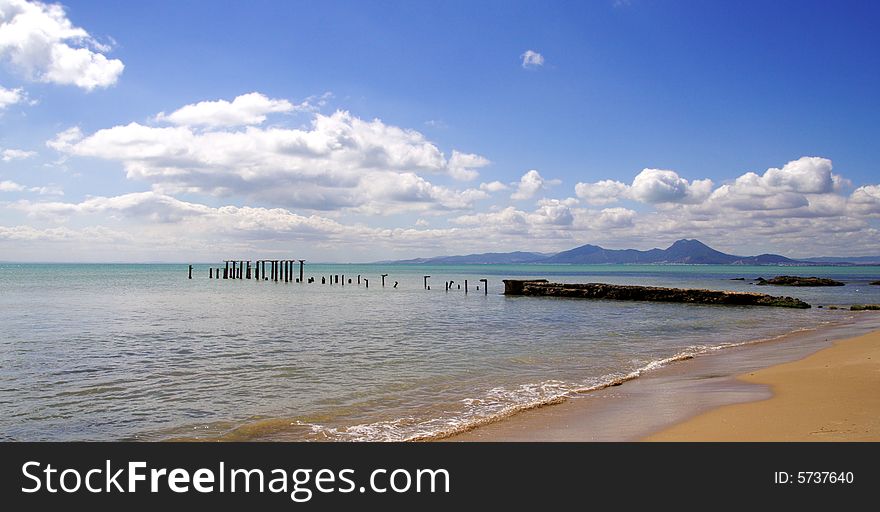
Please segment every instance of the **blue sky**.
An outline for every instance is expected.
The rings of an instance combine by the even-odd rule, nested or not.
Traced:
[[[556,251],[591,242],[609,247],[651,248],[689,236],[734,253],[775,252],[791,256],[880,254],[877,119],[880,108],[880,36],[875,29],[880,8],[869,2],[659,2],[614,0],[585,2],[68,2],[53,4],[0,0],[0,260],[183,261],[294,252],[312,260],[353,261],[504,250]]]

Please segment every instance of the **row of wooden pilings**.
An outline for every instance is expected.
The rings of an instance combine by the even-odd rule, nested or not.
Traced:
[[[304,260],[257,260],[253,266],[250,260],[224,260],[225,265],[221,272],[220,268],[209,268],[209,279],[248,279],[263,280],[303,283],[304,279]],[[346,282],[345,275],[341,274],[336,274],[321,277],[321,284],[340,284],[344,286]],[[462,285],[452,280],[444,282],[447,293],[455,287],[460,290]],[[357,274],[357,285],[361,285],[362,279],[366,288],[369,288],[369,280]],[[483,284],[484,295],[488,295],[488,280],[484,278],[477,281]],[[431,288],[428,282],[430,275],[423,275],[424,290],[430,290]],[[381,274],[381,286],[385,287],[387,274]],[[187,278],[192,279],[193,265],[189,265]],[[468,294],[468,279],[463,280],[464,292]],[[296,263],[299,262],[298,277],[295,277]],[[310,277],[307,282],[313,283],[316,278]],[[399,283],[395,281],[393,287],[397,288]],[[348,284],[352,284],[352,278],[348,278]],[[265,269],[268,262],[269,270]],[[479,284],[475,289],[480,290]]]
[[[304,276],[304,260],[289,259],[291,260],[257,260],[253,263],[249,260],[224,260],[224,269],[209,267],[209,279],[246,279],[267,280],[289,282],[303,282]],[[192,279],[192,265],[189,265],[189,278]],[[299,263],[297,278],[296,274],[296,262]]]

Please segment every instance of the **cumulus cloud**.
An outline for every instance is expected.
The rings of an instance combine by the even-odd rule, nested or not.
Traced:
[[[647,203],[699,203],[706,199],[712,191],[712,181],[707,179],[690,182],[673,171],[656,169],[644,169],[634,179],[629,189],[629,196],[636,200]]]
[[[547,186],[552,185],[559,184],[560,180],[547,180],[543,178],[537,170],[529,170],[522,176],[516,186],[516,190],[511,195],[511,199],[516,200],[524,200],[532,198],[538,192]]]
[[[634,210],[618,207],[606,208],[600,211],[596,223],[597,227],[604,229],[615,229],[633,226],[637,214]]]
[[[26,95],[21,88],[9,89],[0,86],[0,112],[9,106],[22,102],[26,100]]]
[[[98,87],[107,87],[116,83],[124,68],[122,61],[117,59],[109,59],[104,55],[110,48],[94,39],[85,29],[75,26],[67,17],[63,7],[58,4],[47,4],[22,0],[1,0],[0,5],[0,59],[7,62],[27,79],[42,82],[77,86],[86,90],[92,90]]]
[[[191,126],[226,127],[249,125],[258,125],[264,122],[268,114],[288,112],[296,110],[302,110],[309,104],[295,105],[286,99],[271,99],[257,91],[238,96],[230,102],[226,100],[204,101],[184,106],[170,114],[161,113],[157,115],[157,121],[166,121],[176,125]]]
[[[441,150],[418,132],[386,124],[379,120],[365,121],[341,110],[330,115],[315,114],[310,129],[249,126],[234,130],[206,125],[206,129],[196,130],[190,126],[148,126],[137,123],[115,126],[85,136],[76,126],[64,131],[46,143],[49,147],[71,156],[93,157],[120,162],[130,179],[149,181],[157,189],[167,193],[200,193],[222,196],[239,195],[281,206],[325,210],[349,209],[369,213],[389,214],[403,211],[450,210],[470,208],[474,202],[487,197],[486,191],[475,189],[458,190],[430,183],[422,174],[446,174],[462,179],[476,177],[476,169],[490,163],[482,156],[454,151],[448,161]],[[251,110],[251,121],[263,115]],[[208,110],[216,113],[218,106],[215,101]],[[234,100],[223,107],[232,107]]]
[[[540,67],[544,65],[545,60],[543,55],[531,49],[526,51],[520,56],[522,60],[522,67],[528,69],[534,69]]]
[[[626,184],[613,180],[603,180],[595,183],[577,183],[575,186],[576,195],[588,204],[603,205],[615,202],[625,195],[628,188]]]
[[[490,165],[490,161],[484,157],[476,154],[471,154],[463,153],[453,150],[447,166],[450,176],[457,180],[464,181],[470,181],[476,179],[479,175],[477,169]]]
[[[496,192],[508,189],[507,185],[501,182],[496,180],[496,181],[480,183],[479,189],[491,193]]]
[[[708,198],[712,191],[713,184],[711,180],[695,180],[691,182],[679,176],[675,171],[649,168],[645,168],[635,177],[630,185],[615,180],[605,180],[594,183],[577,183],[575,187],[576,194],[590,204],[602,205],[613,203],[620,199],[626,198],[649,204],[670,203],[699,203]]]
[[[13,149],[5,149],[0,152],[0,160],[7,162],[26,159],[33,157],[37,155],[37,153],[33,151],[22,150],[18,149]]]

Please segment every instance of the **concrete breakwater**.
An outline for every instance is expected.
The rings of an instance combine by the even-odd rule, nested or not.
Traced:
[[[724,290],[690,289],[608,284],[600,283],[570,284],[552,283],[543,280],[504,280],[505,295],[539,296],[617,300],[645,301],[703,304],[772,306],[804,309],[811,308],[810,304],[795,298],[773,296],[761,293],[722,291]]]

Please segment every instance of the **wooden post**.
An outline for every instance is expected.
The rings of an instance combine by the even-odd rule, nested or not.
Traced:
[[[360,285],[361,283],[361,276],[359,273],[357,276],[357,284]]]
[[[288,260],[287,262],[286,260],[282,262],[283,270],[283,281],[288,284],[288,273],[289,269]]]
[[[432,276],[426,275],[424,277],[423,275],[424,283],[424,289],[428,290],[428,279]]]
[[[227,279],[228,278],[228,274],[229,268],[228,270],[229,262],[227,261],[225,261],[225,265],[223,275],[223,279]]]
[[[479,280],[484,286],[484,295],[487,295],[488,293],[488,284],[487,279],[481,279]]]
[[[302,283],[303,281],[304,273],[303,275],[304,261],[306,260],[298,260],[299,262],[299,282]]]
[[[446,292],[448,292],[449,291],[450,283],[447,281],[445,284]]]
[[[381,274],[382,287],[385,287],[385,278],[389,275],[387,274]]]
[[[334,278],[335,283],[338,284],[339,284],[339,275],[335,275]]]
[[[342,286],[344,286],[345,282],[345,278],[344,274],[340,277],[342,277]]]
[[[188,277],[191,281],[192,277],[192,272],[193,266],[191,265],[189,265],[188,273]]]
[[[212,279],[213,279],[213,268],[209,268],[209,278]]]
[[[369,286],[369,280],[365,278],[364,280],[365,284],[365,287],[368,288]]]
[[[466,295],[468,291],[468,281],[466,280],[464,280],[464,288]]]
[[[396,282],[395,280],[393,287],[395,289],[397,288],[398,284],[397,280]]]
[[[322,276],[322,280],[321,284],[324,285],[322,284],[326,284],[326,280],[324,276]]]

